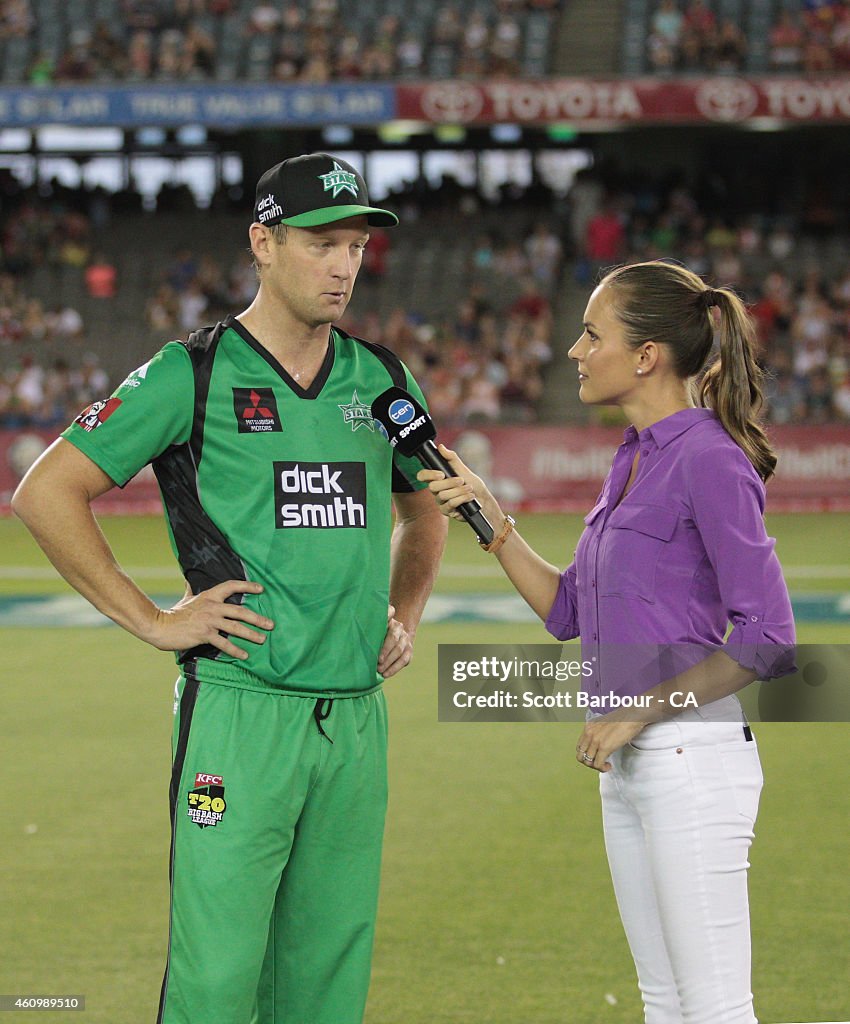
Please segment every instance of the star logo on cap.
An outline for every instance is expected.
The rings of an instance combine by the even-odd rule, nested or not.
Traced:
[[[318,175],[319,179],[323,181],[323,191],[332,191],[332,198],[337,198],[341,191],[348,190],[356,199],[358,192],[356,176],[352,173],[346,171],[334,160],[333,170],[325,174]]]
[[[345,424],[351,423],[353,433],[361,426],[366,426],[370,431],[374,431],[375,424],[371,412],[370,406],[359,401],[356,390],[354,390],[351,404],[340,404],[338,407],[342,410]]]

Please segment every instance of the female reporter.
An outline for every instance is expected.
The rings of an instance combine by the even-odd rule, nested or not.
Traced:
[[[661,261],[621,267],[607,275],[589,298],[582,334],[568,353],[577,364],[582,402],[621,407],[630,423],[569,566],[563,573],[531,550],[483,483],[449,449],[442,452],[458,473],[451,480],[432,470],[420,471],[446,515],[474,495],[496,530],[491,550],[516,588],[559,640],[582,636],[582,658],[594,658],[599,671],[587,685],[604,702],[606,692],[644,692],[643,708],[590,716],[577,745],[577,762],[599,772],[605,840],[618,905],[637,971],[648,1024],[755,1024],[750,985],[750,939],[746,871],[762,781],[757,749],[735,693],[753,680],[793,671],[794,626],[787,589],[763,521],[765,486],[777,460],[755,417],[761,401],[760,372],[753,354],[753,325],[739,298],[727,289],[712,290],[686,268]],[[669,699],[676,692],[692,694],[699,706],[675,712]],[[716,327],[721,352],[696,386],[712,350]]]

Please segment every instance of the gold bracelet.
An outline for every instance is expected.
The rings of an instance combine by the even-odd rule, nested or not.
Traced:
[[[482,545],[482,549],[486,552],[495,554],[505,542],[514,529],[515,525],[515,519],[507,514],[500,534],[496,537],[487,545]]]

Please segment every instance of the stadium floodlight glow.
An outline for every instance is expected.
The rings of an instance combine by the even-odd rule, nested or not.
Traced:
[[[500,123],[492,126],[490,131],[491,139],[495,142],[505,144],[518,143],[522,141],[523,133],[521,126],[509,123]]]
[[[546,133],[550,140],[556,142],[570,142],[575,141],[578,136],[578,131],[572,124],[566,123],[554,123],[547,126]]]
[[[353,129],[347,125],[328,125],[322,129],[322,136],[323,142],[332,147],[351,144],[354,136]]]
[[[0,130],[0,152],[25,152],[29,150],[32,144],[32,133],[27,129],[19,129],[14,128]]]
[[[35,130],[38,148],[43,151],[62,152],[97,151],[121,151],[124,143],[124,131],[119,127],[85,127],[66,125],[44,125]]]
[[[408,141],[412,136],[424,134],[431,131],[431,126],[428,122],[413,120],[392,120],[378,126],[377,133],[382,142],[393,144],[402,144]]]
[[[208,135],[206,127],[200,124],[186,124],[177,128],[175,132],[175,138],[178,144],[184,146],[197,146],[204,145],[207,141]]]
[[[766,132],[773,132],[780,131],[786,128],[785,122],[781,118],[767,117],[756,117],[748,120],[745,124],[747,128],[753,131]]]
[[[462,125],[445,123],[436,125],[433,132],[435,139],[440,142],[446,144],[459,144],[465,142],[467,135],[467,130]]]
[[[137,129],[135,133],[135,140],[138,145],[144,147],[158,147],[163,145],[166,140],[166,130],[158,126],[149,126]]]

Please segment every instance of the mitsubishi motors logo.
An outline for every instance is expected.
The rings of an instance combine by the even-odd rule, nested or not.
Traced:
[[[256,433],[281,432],[282,428],[275,398],[272,388],[233,388],[234,407],[239,433]]]

